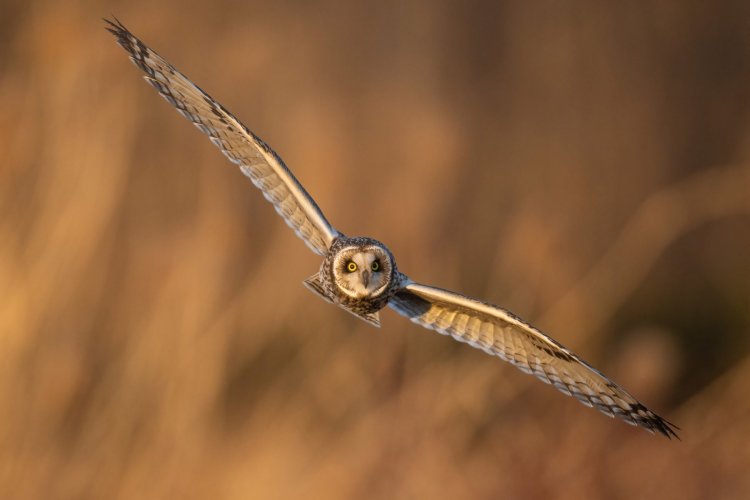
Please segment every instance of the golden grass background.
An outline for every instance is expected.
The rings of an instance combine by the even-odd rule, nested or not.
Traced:
[[[314,2],[38,2],[0,1],[0,498],[748,498],[750,491],[750,12],[746,2]],[[279,152],[340,231],[376,237],[392,247],[401,269],[416,280],[456,290],[502,305],[531,320],[626,387],[647,405],[682,427],[682,442],[671,442],[606,418],[487,355],[410,324],[387,310],[380,331],[317,299],[300,284],[320,263],[291,233],[245,177],[147,86],[99,20],[113,14],[237,115]]]

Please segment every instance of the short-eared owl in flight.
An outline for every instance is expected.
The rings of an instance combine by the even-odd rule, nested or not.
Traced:
[[[233,115],[119,23],[107,21],[109,30],[145,75],[145,79],[171,104],[206,135],[250,179],[286,222],[313,252],[323,257],[320,270],[303,282],[312,292],[375,326],[380,326],[379,311],[387,306],[416,323],[497,356],[582,402],[610,416],[616,416],[629,423],[669,437],[676,436],[674,426],[648,409],[623,389],[559,343],[504,309],[457,293],[414,282],[398,270],[393,255],[383,243],[369,237],[346,237],[329,223],[318,206],[277,154]]]

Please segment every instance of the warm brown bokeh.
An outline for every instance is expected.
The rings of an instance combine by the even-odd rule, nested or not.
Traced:
[[[3,1],[0,10],[0,498],[126,499],[202,498],[750,498],[750,9],[747,2],[524,2],[249,2],[41,2]],[[490,300],[532,320],[683,429],[678,443],[605,418],[490,356],[419,328],[386,310],[380,331],[311,295],[300,284],[320,263],[286,227],[247,179],[145,83],[99,20],[112,14],[192,78],[277,149],[340,231],[376,237],[392,247],[400,268],[415,279]]]

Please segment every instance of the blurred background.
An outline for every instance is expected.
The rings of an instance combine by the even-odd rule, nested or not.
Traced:
[[[720,2],[514,1],[255,2],[231,0],[201,3],[2,0],[0,4],[0,430],[0,498],[746,498],[750,497],[750,6],[744,0]],[[490,356],[384,312],[380,331],[323,302],[300,284],[321,262],[290,231],[249,181],[145,83],[100,20],[113,15],[210,93],[276,149],[342,233],[374,236],[391,247],[402,270],[416,280],[469,294],[506,307],[550,333],[682,429],[674,442],[606,418]]]

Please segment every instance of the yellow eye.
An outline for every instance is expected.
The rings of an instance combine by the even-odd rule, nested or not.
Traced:
[[[346,267],[347,271],[351,273],[356,271],[357,269],[357,264],[352,261],[350,261],[347,265]]]
[[[380,264],[378,260],[373,261],[373,262],[371,266],[372,270],[376,272],[380,270]]]

